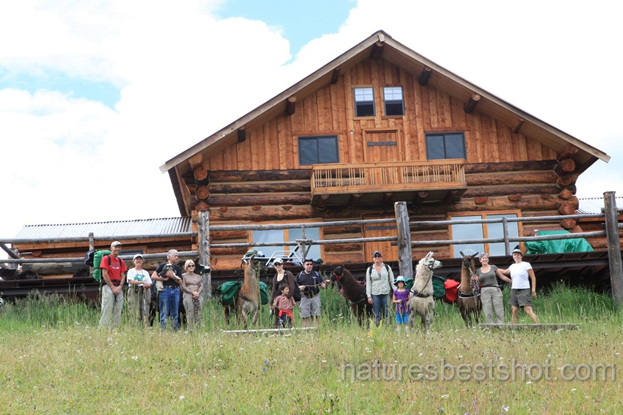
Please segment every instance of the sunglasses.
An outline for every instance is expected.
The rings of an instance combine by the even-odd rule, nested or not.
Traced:
[[[186,267],[195,267],[195,265],[189,265]]]
[[[274,266],[283,266],[283,263],[274,263]]]

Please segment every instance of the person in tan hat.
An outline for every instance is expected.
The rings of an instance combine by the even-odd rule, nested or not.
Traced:
[[[120,323],[124,300],[122,288],[125,281],[127,268],[124,260],[119,257],[122,244],[118,241],[114,241],[111,245],[111,254],[103,257],[100,266],[102,273],[102,279],[103,283],[101,292],[102,302],[101,318],[99,324],[101,326],[118,327]]]
[[[512,256],[515,263],[505,270],[500,270],[502,274],[511,278],[512,282],[510,304],[512,308],[512,324],[516,324],[520,306],[523,307],[525,312],[531,318],[534,323],[540,323],[537,316],[532,309],[531,299],[537,297],[536,290],[536,277],[530,263],[523,261],[523,253],[518,247],[512,251]]]

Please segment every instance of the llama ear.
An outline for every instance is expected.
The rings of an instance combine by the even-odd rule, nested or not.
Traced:
[[[461,250],[460,253],[461,257],[464,257],[465,256],[463,252]]]

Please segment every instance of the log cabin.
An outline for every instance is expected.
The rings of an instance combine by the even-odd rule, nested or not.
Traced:
[[[210,225],[262,223],[322,222],[394,218],[394,201],[407,201],[410,221],[567,215],[577,212],[576,179],[596,161],[609,162],[609,155],[523,111],[416,53],[380,30],[351,49],[265,103],[167,161],[160,170],[169,175],[181,215],[196,220],[199,211],[209,211]],[[370,263],[374,251],[381,250],[386,261],[397,260],[397,249],[389,241],[313,246],[308,256],[330,263]],[[500,236],[501,226],[485,225],[455,225],[434,229],[414,226],[410,238],[421,241]],[[306,229],[306,238],[331,239],[396,236],[396,226],[341,226]],[[301,231],[288,229],[276,231],[235,231],[210,234],[212,244],[292,241],[301,237]],[[214,270],[235,269],[247,248],[221,248],[210,251]],[[568,219],[548,223],[512,225],[511,234],[528,237],[536,227],[581,231],[581,223]],[[457,258],[460,245],[434,248],[438,258]],[[503,244],[481,244],[475,249],[504,256]],[[430,248],[423,245],[413,251],[413,259],[422,257]],[[264,254],[280,248],[267,248]]]

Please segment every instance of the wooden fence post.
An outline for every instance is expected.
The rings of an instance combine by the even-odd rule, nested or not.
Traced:
[[[94,235],[91,231],[88,235],[89,243],[89,251],[93,250],[95,249],[94,240]],[[93,274],[94,269],[91,265],[91,267],[89,267],[89,275],[92,276]]]
[[[604,209],[607,243],[609,262],[611,286],[612,293],[616,308],[619,309],[623,301],[623,273],[621,253],[621,247],[618,228],[618,214],[616,205],[615,192],[604,192]]]
[[[398,236],[397,241],[398,250],[399,268],[400,275],[404,276],[407,279],[413,279],[412,251],[411,244],[409,219],[406,202],[401,201],[395,203],[395,212],[397,227],[397,232]]]
[[[210,267],[210,272],[203,274],[203,278],[204,290],[203,289],[204,300],[209,300],[212,296],[211,271],[209,236],[209,212],[204,210],[199,212],[198,223],[198,239],[197,243],[200,262],[201,265]]]

